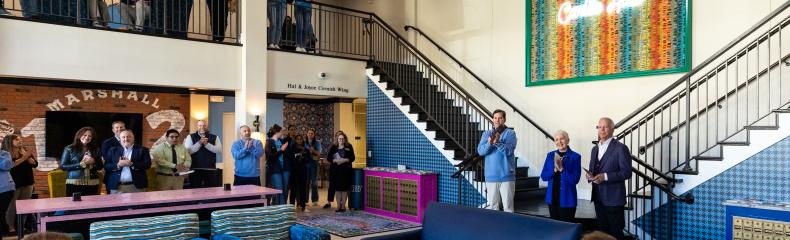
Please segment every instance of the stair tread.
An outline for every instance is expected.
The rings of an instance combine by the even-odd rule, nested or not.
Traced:
[[[538,191],[545,190],[548,188],[546,187],[539,187],[535,188],[530,188],[520,189],[516,189],[515,192],[521,192]]]
[[[722,141],[724,142],[720,142],[717,144],[724,145],[741,146],[746,146],[750,145],[750,142],[746,141]]]
[[[704,160],[723,160],[723,157],[711,156],[696,156],[691,159]]]
[[[675,174],[695,175],[698,175],[698,171],[694,170],[672,170],[671,172]]]
[[[754,130],[778,130],[779,128],[779,126],[745,126],[745,129]]]

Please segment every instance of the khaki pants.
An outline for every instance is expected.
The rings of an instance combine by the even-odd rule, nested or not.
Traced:
[[[128,193],[141,192],[145,192],[146,190],[146,188],[139,189],[134,186],[133,184],[128,184],[130,185],[119,185],[117,189],[118,190],[109,190],[111,191],[110,194]]]
[[[487,209],[495,210],[499,210],[500,205],[502,205],[505,212],[514,213],[514,205],[515,181],[509,181],[507,182],[486,182],[487,192],[486,196],[488,203]]]
[[[183,189],[184,178],[186,177],[182,176],[174,176],[158,175],[158,173],[156,177],[157,181],[157,187],[159,191],[170,190],[178,190]]]

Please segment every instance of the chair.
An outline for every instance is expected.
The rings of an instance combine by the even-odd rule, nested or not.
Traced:
[[[244,239],[281,239],[304,240],[326,240],[330,239],[329,233],[324,230],[297,224],[293,205],[277,205],[272,206],[236,209],[214,211],[211,215],[211,229],[213,236],[222,235],[228,235]]]
[[[90,225],[89,239],[97,240],[145,239],[176,240],[198,238],[199,234],[198,215],[194,213],[188,214],[170,215],[151,217],[95,222]]]

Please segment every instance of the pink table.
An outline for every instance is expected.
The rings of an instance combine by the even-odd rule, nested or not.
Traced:
[[[280,194],[281,190],[273,189],[252,185],[244,185],[242,186],[235,186],[229,191],[225,191],[222,187],[176,190],[87,196],[82,196],[82,201],[72,201],[72,197],[22,200],[16,201],[18,222],[22,222],[22,214],[37,214],[39,218],[39,232],[46,232],[46,223],[51,222],[110,217],[189,210],[260,204],[266,204],[266,199],[262,196]],[[59,211],[92,210],[99,210],[104,208],[113,208],[107,211],[102,211],[54,216],[48,216],[44,214]],[[245,200],[236,200],[232,198],[250,198]],[[206,203],[192,204],[188,203],[197,201]],[[24,231],[18,231],[20,240]],[[169,204],[166,206],[156,206],[156,205]],[[121,210],[124,207],[130,207]]]

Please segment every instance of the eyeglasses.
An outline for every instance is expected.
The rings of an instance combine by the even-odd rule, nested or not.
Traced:
[[[612,127],[610,126],[597,126],[594,128],[599,129],[605,129],[603,128],[608,129],[612,129]]]
[[[177,138],[180,136],[176,135],[172,135],[168,136],[168,138]]]

